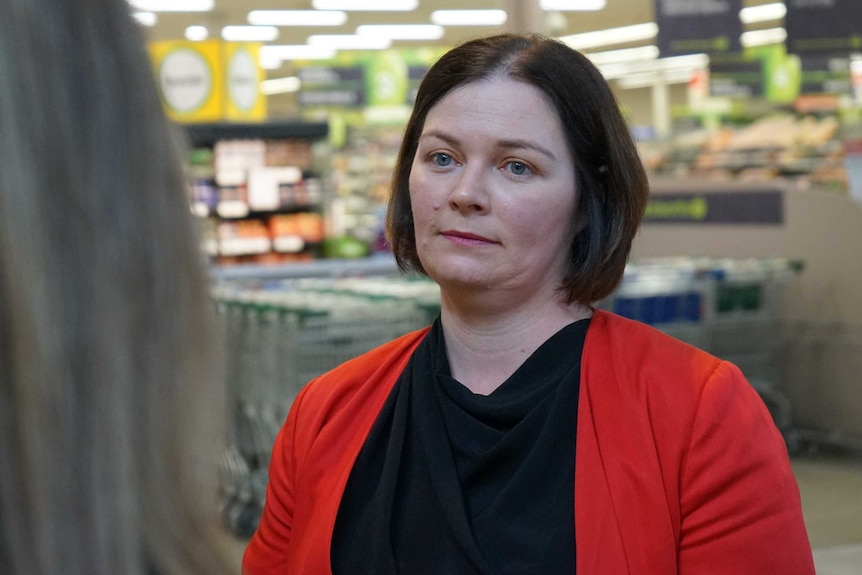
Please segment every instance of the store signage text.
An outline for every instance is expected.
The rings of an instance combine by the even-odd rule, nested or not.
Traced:
[[[655,0],[656,21],[659,27],[657,43],[662,57],[694,53],[722,53],[737,52],[741,50],[740,37],[742,30],[742,24],[739,18],[739,12],[742,7],[742,0]]]
[[[786,0],[785,28],[788,34],[785,42],[789,53],[803,53],[814,52],[844,54],[862,49],[862,29],[859,24],[862,19],[862,3],[858,0]]]
[[[780,225],[784,223],[784,214],[783,193],[779,190],[765,190],[763,191],[729,192],[704,192],[696,193],[678,192],[653,194],[648,201],[644,220],[644,224],[733,224]]]

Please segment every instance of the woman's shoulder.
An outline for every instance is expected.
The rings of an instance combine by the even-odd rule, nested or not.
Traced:
[[[597,311],[592,321],[585,346],[584,360],[589,370],[601,380],[613,380],[621,391],[633,397],[648,398],[666,395],[671,403],[679,405],[687,403],[696,406],[705,388],[710,385],[735,387],[746,383],[744,376],[736,366],[690,344],[673,337],[651,326],[607,312]]]
[[[716,369],[721,360],[708,352],[687,342],[681,340],[655,327],[605,311],[597,310],[592,320],[588,338],[592,339],[598,349],[610,354],[619,355],[635,364],[671,362],[679,367],[680,360],[690,363],[693,367],[709,371]],[[692,324],[689,329],[694,333],[702,328]]]
[[[430,328],[426,327],[405,334],[341,364],[310,381],[303,389],[297,399],[305,408],[315,411],[333,411],[356,402],[367,404],[371,397],[385,396],[394,384],[407,364],[414,350],[423,339]]]

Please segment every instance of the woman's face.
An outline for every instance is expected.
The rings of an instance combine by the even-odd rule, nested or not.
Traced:
[[[427,115],[412,166],[409,183],[418,255],[426,273],[445,289],[506,289],[527,298],[557,290],[561,284],[573,235],[576,204],[575,169],[557,113],[541,91],[526,83],[501,76],[458,87],[438,102]]]

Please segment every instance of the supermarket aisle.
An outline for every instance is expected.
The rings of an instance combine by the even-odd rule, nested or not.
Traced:
[[[817,575],[862,575],[862,456],[807,455],[794,458],[793,466],[800,488],[805,518],[814,552]],[[240,573],[240,561],[246,542],[226,535],[225,543],[236,559],[236,573]]]

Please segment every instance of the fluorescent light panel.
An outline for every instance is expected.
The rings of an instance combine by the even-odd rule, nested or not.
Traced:
[[[418,0],[313,0],[312,4],[314,9],[321,10],[367,11],[411,11],[416,9],[419,3]]]
[[[347,15],[345,11],[322,10],[254,10],[248,13],[248,24],[290,27],[313,26],[341,26],[347,21]]]
[[[443,26],[496,26],[504,24],[507,19],[507,14],[505,10],[436,10],[431,13],[431,19],[432,23]]]
[[[634,74],[661,71],[666,72],[684,70],[695,70],[704,68],[710,63],[707,54],[692,54],[667,58],[627,61],[600,65],[599,68],[604,77],[609,80],[620,78]]]
[[[787,34],[784,28],[778,27],[767,29],[750,31],[742,33],[740,40],[743,47],[750,47],[774,44],[778,44],[785,41]]]
[[[308,37],[307,42],[309,46],[319,46],[332,48],[338,50],[380,50],[389,48],[392,42],[389,38],[378,36],[378,37],[354,35],[344,35],[335,34],[331,35],[313,35]]]
[[[127,0],[132,7],[142,11],[159,12],[200,12],[211,11],[214,6],[214,0]]]
[[[202,41],[208,38],[209,33],[207,28],[203,26],[198,25],[194,25],[186,28],[185,33],[185,38],[190,41]]]
[[[574,49],[581,50],[605,46],[648,40],[656,37],[658,32],[658,25],[653,22],[639,24],[564,36],[558,38]]]
[[[619,88],[628,89],[651,87],[659,83],[670,84],[677,84],[688,83],[691,79],[694,69],[679,69],[677,70],[643,72],[621,77],[617,80]]]
[[[336,55],[336,49],[321,46],[299,45],[265,45],[260,48],[260,58],[263,65],[270,64],[274,61],[293,60],[307,60],[330,59]]]
[[[658,58],[659,54],[658,48],[653,45],[641,47],[607,51],[585,54],[596,66],[608,64],[630,62],[640,60],[653,60]]]
[[[134,12],[132,15],[135,20],[141,25],[149,27],[155,26],[158,20],[157,15],[153,12]]]
[[[786,5],[782,2],[766,4],[756,6],[752,6],[741,9],[740,14],[740,18],[743,23],[748,24],[782,19],[786,14]]]
[[[380,25],[361,25],[357,27],[356,34],[360,36],[380,36],[396,40],[437,40],[443,37],[445,30],[442,26],[433,24],[391,25],[382,24]]]
[[[540,0],[540,8],[547,11],[596,11],[604,9],[607,3],[606,0]]]
[[[277,39],[279,33],[277,28],[273,26],[225,26],[222,30],[222,38],[227,41],[248,42],[268,42]]]
[[[261,90],[264,94],[269,95],[295,92],[299,90],[301,86],[301,80],[295,76],[290,76],[281,78],[269,79],[261,82]]]

